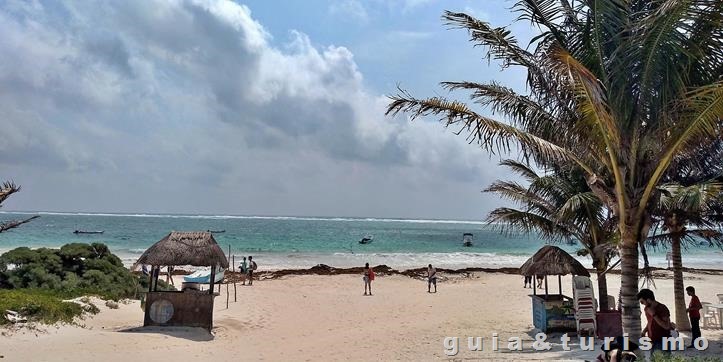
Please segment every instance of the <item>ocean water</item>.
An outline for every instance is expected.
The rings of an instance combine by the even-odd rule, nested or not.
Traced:
[[[30,213],[0,213],[0,222],[27,217],[36,214],[42,217],[16,229],[0,234],[0,253],[19,246],[38,247],[58,247],[69,242],[103,242],[127,264],[131,266],[145,249],[172,231],[226,230],[213,236],[226,253],[230,245],[233,256],[253,255],[261,269],[307,268],[321,263],[337,267],[359,266],[367,262],[373,265],[384,264],[397,269],[423,267],[430,263],[438,267],[452,268],[475,267],[518,267],[546,242],[535,235],[513,234],[501,234],[494,227],[483,222],[444,220],[412,220],[388,219],[236,216],[186,215]],[[684,250],[684,266],[723,269],[723,251],[708,247],[696,247]],[[665,249],[649,251],[652,266],[666,267]],[[463,247],[462,233],[474,233],[473,247]],[[102,235],[75,235],[73,230],[104,230]],[[366,235],[373,235],[375,241],[365,246],[357,242]],[[573,254],[580,245],[559,245]],[[577,257],[587,267],[591,261],[584,257]]]

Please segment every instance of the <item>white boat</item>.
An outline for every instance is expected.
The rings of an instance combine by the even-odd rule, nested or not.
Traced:
[[[189,275],[183,277],[185,283],[192,283],[209,284],[211,271],[209,267],[209,269],[205,269],[199,270]],[[222,269],[215,274],[215,278],[214,283],[218,283],[223,280],[224,276],[224,270]]]

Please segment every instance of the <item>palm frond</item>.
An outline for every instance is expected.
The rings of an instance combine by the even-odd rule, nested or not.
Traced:
[[[0,188],[0,205],[9,197],[13,194],[19,191],[20,191],[21,187],[15,184],[11,181],[5,181]]]
[[[389,97],[392,101],[384,114],[394,116],[401,112],[408,114],[412,120],[419,117],[436,116],[447,126],[460,125],[457,134],[464,132],[468,133],[467,140],[471,143],[475,142],[489,152],[509,151],[515,143],[526,157],[531,157],[544,164],[556,163],[561,164],[573,162],[592,173],[591,168],[575,155],[566,149],[508,124],[486,117],[482,116],[471,110],[463,103],[438,97],[423,99],[416,99],[400,89],[400,94]]]
[[[572,233],[548,218],[532,213],[511,208],[502,207],[494,210],[488,216],[487,221],[491,224],[493,224],[493,228],[504,234],[508,234],[516,232],[529,233],[535,232],[543,238],[552,241],[566,241],[571,242],[573,239]]]
[[[701,145],[690,143],[695,140],[709,142],[720,138],[719,130],[723,124],[723,80],[715,83],[695,89],[688,93],[685,98],[678,101],[678,106],[683,109],[679,112],[679,128],[674,130],[671,134],[670,141],[663,145],[663,152],[644,190],[642,201],[645,205],[652,195],[652,192],[673,160],[673,157],[686,147],[696,148]]]
[[[514,65],[519,65],[534,69],[536,68],[532,54],[521,48],[518,43],[517,39],[513,36],[509,30],[503,27],[494,28],[487,22],[476,19],[468,14],[445,11],[442,17],[446,22],[447,25],[453,28],[466,29],[469,33],[472,41],[478,46],[485,46],[488,50],[486,56],[487,60],[493,60],[500,61],[504,68]]]
[[[504,159],[499,164],[500,166],[504,166],[508,168],[514,172],[524,177],[527,181],[532,182],[540,177],[529,165],[515,160],[509,159]]]

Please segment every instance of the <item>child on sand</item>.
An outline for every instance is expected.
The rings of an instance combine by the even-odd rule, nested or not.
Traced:
[[[364,270],[364,275],[363,277],[365,289],[364,296],[369,295],[371,296],[372,294],[371,282],[373,281],[375,277],[374,273],[372,269],[369,265],[370,264],[366,262]],[[368,294],[367,293],[367,287],[368,289]]]

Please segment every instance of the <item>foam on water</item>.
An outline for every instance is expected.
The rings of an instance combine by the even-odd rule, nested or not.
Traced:
[[[125,264],[130,265],[151,245],[173,230],[227,230],[214,236],[225,252],[230,247],[234,255],[253,255],[263,269],[305,268],[320,264],[342,267],[360,266],[367,262],[374,265],[385,264],[396,269],[419,268],[431,263],[443,268],[487,267],[518,267],[544,244],[538,236],[510,233],[502,235],[494,227],[478,221],[357,218],[340,217],[336,218],[268,216],[186,215],[59,213],[43,212],[41,218],[16,229],[0,234],[0,253],[19,246],[56,248],[71,242],[102,242],[122,258]],[[692,247],[684,250],[683,260],[685,267],[720,269],[723,264],[723,253],[720,249],[705,247]],[[667,267],[664,250],[648,250],[652,266]],[[462,235],[469,232],[474,233],[474,246],[466,248],[462,246]],[[105,230],[102,235],[75,235],[73,230]],[[0,221],[23,218],[20,214],[1,211]],[[361,246],[356,242],[369,233],[374,235],[374,243]],[[559,245],[574,256],[580,245]],[[586,266],[591,264],[589,258],[577,257]]]

